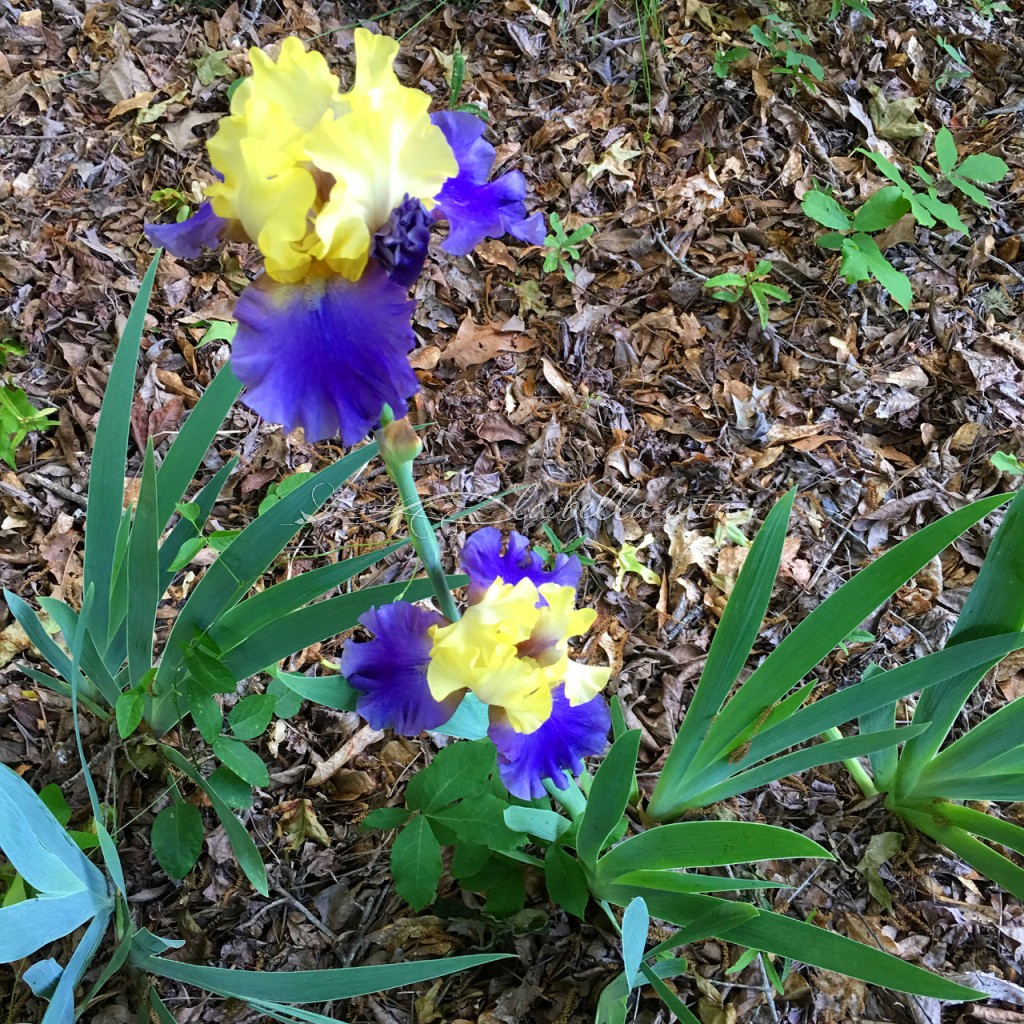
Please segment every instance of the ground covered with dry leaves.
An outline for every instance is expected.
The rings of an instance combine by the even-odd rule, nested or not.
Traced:
[[[642,781],[652,783],[689,698],[716,622],[756,525],[787,487],[800,491],[779,585],[759,646],[769,651],[800,617],[876,553],[963,503],[1014,485],[988,461],[993,451],[1021,452],[1024,297],[1020,194],[1024,180],[1022,32],[1015,13],[984,20],[968,2],[876,3],[873,23],[847,8],[831,23],[823,0],[779,9],[809,34],[826,78],[815,94],[753,55],[722,80],[712,72],[715,52],[740,43],[758,5],[670,0],[642,40],[635,13],[605,2],[597,13],[519,1],[383,9],[308,0],[255,0],[239,5],[14,0],[0,6],[0,333],[28,348],[9,368],[36,405],[57,407],[60,427],[22,447],[16,469],[0,473],[0,583],[25,597],[80,598],[83,517],[93,432],[115,341],[150,255],[141,224],[160,215],[150,195],[171,188],[193,199],[208,176],[203,141],[225,108],[228,83],[247,70],[246,48],[298,34],[348,76],[353,26],[371,21],[404,38],[399,74],[447,104],[452,55],[459,47],[467,63],[461,98],[488,110],[501,164],[525,169],[533,207],[597,228],[578,260],[575,285],[542,269],[543,253],[508,240],[487,242],[469,259],[434,252],[418,288],[415,420],[429,423],[419,485],[435,517],[518,487],[472,520],[589,539],[588,596],[601,610],[589,655],[609,658],[629,724],[643,728]],[[146,809],[119,836],[138,923],[188,942],[178,955],[194,962],[264,969],[328,967],[490,949],[513,950],[522,956],[469,974],[327,1010],[354,1022],[582,1022],[592,1020],[597,992],[620,968],[614,937],[597,917],[584,927],[549,909],[540,878],[529,885],[528,910],[505,922],[486,917],[477,898],[450,887],[433,910],[414,916],[391,890],[385,836],[356,830],[368,809],[399,802],[404,782],[434,748],[369,730],[355,716],[306,706],[302,715],[270,731],[261,750],[273,780],[246,821],[269,862],[271,899],[254,897],[215,830],[198,870],[172,884],[151,859],[147,827],[166,780],[147,771],[146,740],[126,747],[89,719],[83,723],[93,770],[119,808]],[[800,829],[836,853],[835,865],[779,864],[775,875],[799,886],[775,904],[918,963],[989,986],[992,1002],[944,1009],[801,967],[771,1000],[757,971],[725,975],[738,951],[712,941],[688,950],[695,976],[680,987],[703,1021],[1024,1020],[1024,907],[938,848],[909,834],[880,872],[891,908],[871,896],[863,856],[872,834],[905,830],[836,769],[823,769],[732,801],[720,813]],[[895,226],[888,255],[912,279],[916,301],[905,315],[875,287],[849,289],[798,203],[816,180],[853,207],[880,184],[858,146],[891,146],[917,163],[929,156],[931,134],[892,138],[869,103],[875,90],[905,103],[902,124],[950,125],[961,153],[999,153],[1012,173],[990,192],[993,208],[963,207],[971,236]],[[255,253],[235,245],[224,256],[161,264],[138,381],[128,493],[147,437],[163,448],[227,354],[218,344],[196,348],[209,320],[230,318],[234,298],[256,266]],[[869,660],[891,665],[941,645],[987,546],[991,523],[967,534],[868,623],[877,640],[837,652],[821,674],[826,689],[857,679]],[[86,807],[65,704],[31,689],[16,664],[34,654],[0,606],[0,758],[39,786],[58,781],[74,807]],[[236,453],[242,460],[214,513],[220,528],[245,525],[271,483],[338,458],[338,448],[287,436],[238,406],[204,466],[210,474]],[[307,525],[276,578],[383,544],[400,533],[387,477],[373,466]],[[740,308],[711,299],[703,279],[769,258],[793,301],[777,304],[765,331]],[[257,1020],[252,1011],[167,984],[164,995],[181,1022]],[[1022,659],[1010,658],[980,689],[964,714],[974,722],[1020,692]],[[38,1020],[40,1005],[0,966],[0,1021]],[[661,584],[629,574],[615,590],[616,552],[651,536],[640,554]],[[134,993],[116,984],[91,1022],[134,1020]],[[181,575],[157,625],[165,632],[201,564]],[[940,81],[951,65],[936,36],[960,47],[974,75]],[[340,652],[337,640],[306,650],[287,667],[300,672]],[[393,556],[365,582],[388,582],[412,571],[408,555]],[[666,1020],[654,999],[642,998],[636,1020]],[[445,530],[448,549],[459,549],[465,519]]]

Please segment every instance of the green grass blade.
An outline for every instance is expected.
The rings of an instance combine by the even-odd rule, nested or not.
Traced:
[[[743,667],[757,638],[771,595],[780,562],[795,491],[790,491],[775,504],[755,538],[728,601],[708,652],[707,659],[691,704],[684,717],[651,799],[651,814],[657,818],[659,807],[687,773],[705,735],[715,716],[720,710]]]
[[[109,672],[116,673],[126,659],[126,622],[129,599],[129,588],[126,562],[131,530],[132,512],[131,508],[122,508],[112,560],[112,571],[109,619],[109,641],[101,637],[94,638],[103,644],[103,658]]]
[[[196,473],[231,407],[241,392],[242,385],[228,363],[218,372],[185,420],[177,436],[168,450],[159,469],[159,500],[157,518],[161,529],[167,524],[174,512],[176,503],[180,502],[195,478]]]
[[[185,983],[229,998],[270,1003],[283,1002],[301,1004],[349,999],[432,980],[507,958],[514,954],[499,953],[460,956],[406,963],[322,970],[288,971],[250,971],[208,967],[172,961],[156,956],[133,956],[132,961],[137,970]]]
[[[947,643],[947,647],[983,637],[1024,629],[1024,491],[1020,491],[1013,500],[993,540],[981,569]],[[923,694],[915,709],[914,721],[929,724],[929,730],[904,748],[894,790],[898,798],[905,798],[912,794],[918,780],[939,749],[968,698],[985,674],[996,662],[980,667]]]
[[[731,821],[695,821],[660,826],[631,837],[613,847],[598,863],[598,879],[603,884],[613,884],[623,874],[641,869],[648,870],[721,866],[764,860],[796,858],[816,858],[833,859],[829,853],[816,843],[800,834],[783,828],[755,823]]]
[[[86,631],[82,635],[82,668],[90,685],[89,692],[95,693],[96,688],[112,707],[120,693],[120,688],[96,649],[93,636]],[[79,615],[61,600],[55,598],[39,597],[40,605],[58,625],[65,639],[76,635],[78,629]]]
[[[680,999],[656,974],[645,962],[640,968],[646,980],[652,985],[662,1002],[681,1024],[701,1024],[700,1020],[685,1006]]]
[[[1005,495],[997,495],[971,504],[944,517],[901,542],[858,573],[810,613],[779,645],[751,675],[713,723],[689,774],[697,779],[705,767],[742,745],[752,734],[762,716],[869,615],[953,540],[1007,500]]]
[[[85,532],[85,559],[83,573],[83,589],[95,588],[96,598],[87,627],[105,649],[109,633],[109,617],[114,549],[122,511],[127,448],[136,369],[146,313],[160,256],[159,250],[154,257],[142,281],[117,348],[106,387],[95,438],[90,470]]]
[[[759,911],[758,916],[735,926],[727,934],[727,942],[768,952],[869,983],[909,993],[954,1001],[980,998],[980,993],[901,960],[880,950],[808,923],[766,911]],[[636,895],[644,895],[652,916],[685,927],[700,915],[715,911],[722,900],[709,896],[633,890],[631,886],[616,886],[613,898],[620,905]]]
[[[344,482],[375,456],[376,444],[369,444],[350,453],[297,488],[248,525],[209,568],[193,590],[172,629],[154,686],[154,693],[160,696],[167,690],[196,632],[203,633],[210,629],[221,615],[236,604],[303,526],[306,517],[316,512]]]
[[[891,747],[868,755],[872,778],[879,791],[889,791],[898,767],[898,749]],[[893,700],[869,711],[860,711],[857,723],[859,733],[878,732],[896,727],[897,700]],[[861,685],[885,671],[875,663],[869,663],[862,676]]]
[[[947,823],[943,813],[943,820],[938,820],[933,814],[899,805],[892,808],[901,816],[921,832],[933,838],[987,877],[1018,898],[1024,898],[1024,870],[1004,856],[962,829]]]
[[[219,618],[210,634],[223,651],[234,647],[252,635],[276,622],[357,575],[405,545],[409,541],[399,541],[383,548],[310,571],[276,584],[242,601]],[[334,632],[338,632],[350,626],[340,626]]]
[[[54,691],[67,698],[71,698],[71,688],[68,684],[26,664],[20,664],[17,669],[43,687]],[[102,720],[108,720],[110,716],[107,710],[79,692],[77,699],[79,703]]]
[[[146,448],[141,486],[136,506],[129,543],[126,570],[130,599],[127,610],[127,658],[131,683],[135,686],[152,666],[155,617],[160,596],[158,574],[158,543],[159,537],[157,475],[151,439]]]
[[[964,735],[935,756],[920,776],[920,785],[935,789],[936,780],[944,775],[953,778],[976,774],[996,774],[993,770],[981,770],[992,761],[1003,756],[1018,747],[1024,740],[1024,702],[1017,700],[1005,705],[973,727]],[[946,650],[958,650],[967,647],[966,643]]]
[[[933,782],[922,779],[914,791],[917,800],[937,799],[1016,802],[1024,800],[1024,765],[1012,774],[978,774],[957,778],[940,777]]]
[[[264,865],[254,842],[244,827],[205,778],[174,748],[161,743],[160,750],[170,763],[185,775],[207,795],[223,826],[233,852],[242,871],[256,890],[266,897],[269,892],[269,885]]]
[[[789,719],[759,734],[752,740],[748,751],[738,766],[743,768],[812,738],[878,708],[882,708],[913,693],[942,683],[967,669],[986,664],[1024,646],[1024,631],[983,639],[944,649],[889,670],[866,673],[861,682],[825,697],[792,715]]]
[[[759,766],[737,774],[719,784],[703,790],[687,798],[687,807],[703,807],[815,767],[867,755],[875,751],[899,744],[920,731],[924,727],[912,725],[900,728],[824,742],[769,761]]]
[[[696,893],[711,893],[774,890],[793,887],[785,884],[758,879],[726,878],[690,872],[680,872],[669,870],[632,870],[617,878],[617,884],[629,885],[638,888],[648,888],[671,892]]]
[[[635,784],[635,767],[640,743],[640,730],[632,730],[619,737],[612,745],[594,778],[583,814],[579,821],[576,843],[577,852],[585,867],[593,869],[600,853],[612,832],[619,824],[625,812]]]
[[[935,808],[936,813],[940,814],[954,826],[962,829],[974,835],[1002,845],[1024,856],[1024,828],[976,809],[944,801]]]

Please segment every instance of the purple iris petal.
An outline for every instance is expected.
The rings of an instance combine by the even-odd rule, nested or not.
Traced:
[[[199,257],[203,248],[214,248],[221,244],[232,222],[218,216],[213,212],[211,204],[208,199],[201,204],[194,215],[181,223],[157,224],[146,224],[144,228],[147,239],[155,246],[161,247],[174,256],[191,259]]]
[[[510,172],[488,183],[488,179],[497,151],[481,137],[486,127],[480,119],[466,112],[449,111],[431,114],[432,120],[443,132],[456,157],[459,173],[446,181],[438,195],[436,217],[449,220],[449,234],[441,248],[454,255],[465,255],[486,237],[496,237],[508,233],[533,244],[542,245],[545,235],[543,219],[539,213],[527,217],[525,211],[526,181],[519,171]]]
[[[431,217],[418,199],[406,196],[402,203],[393,211],[386,225],[374,236],[371,257],[382,265],[393,282],[407,289],[411,288],[420,274],[429,248]]]
[[[436,702],[429,691],[427,672],[432,644],[428,631],[430,627],[447,621],[439,613],[405,602],[398,602],[365,612],[358,621],[376,634],[373,639],[364,643],[346,642],[341,661],[341,672],[351,686],[362,694],[357,703],[358,712],[376,729],[390,728],[403,735],[415,735],[426,729],[437,728],[449,720],[458,706],[463,693],[454,694],[443,702]]]
[[[503,533],[494,526],[477,529],[467,540],[462,553],[462,568],[470,577],[469,602],[474,604],[495,579],[499,577],[506,583],[514,585],[524,578],[529,579],[538,587],[547,582],[577,588],[582,572],[582,565],[575,555],[557,554],[552,569],[545,569],[543,558],[531,549],[530,540],[514,531],[509,535],[507,546],[502,552]]]
[[[420,385],[406,357],[416,343],[410,320],[415,303],[406,298],[407,288],[391,280],[381,266],[371,260],[358,282],[339,277],[313,278],[290,286],[263,276],[243,291],[234,310],[239,325],[230,360],[235,374],[248,386],[242,400],[266,419],[291,427],[302,426],[308,442],[340,435],[345,446],[355,445],[379,424],[382,407],[388,403],[399,417]]]
[[[610,722],[610,715],[604,698],[600,696],[573,708],[564,694],[564,687],[560,686],[553,691],[554,704],[551,717],[533,733],[525,734],[515,732],[498,709],[492,709],[492,723],[487,733],[497,747],[499,771],[502,781],[511,794],[522,799],[533,799],[546,794],[541,781],[549,777],[559,789],[565,789],[569,785],[562,772],[566,769],[576,776],[583,771],[582,757],[599,754],[605,749]]]

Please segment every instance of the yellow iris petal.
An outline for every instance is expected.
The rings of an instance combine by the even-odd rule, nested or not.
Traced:
[[[230,113],[208,144],[212,165],[224,178],[206,189],[216,215],[239,222],[265,255],[267,273],[276,280],[292,284],[311,274],[327,271],[357,281],[367,264],[372,238],[407,194],[430,208],[443,183],[458,172],[457,161],[441,130],[430,123],[428,95],[400,84],[392,65],[399,48],[396,41],[358,28],[355,34],[356,70],[354,87],[345,95],[323,56],[288,37],[274,59],[256,48],[250,51],[253,73],[233,93]]]
[[[359,211],[371,233],[379,229],[406,195],[422,200],[429,209],[444,182],[458,173],[457,161],[441,130],[432,124],[429,117],[429,97],[421,91],[401,85],[392,67],[399,46],[394,40],[359,29],[355,30],[356,74],[354,87],[342,97],[351,111],[334,125],[323,122],[309,137],[308,152],[317,165],[344,185],[346,201]]]
[[[566,695],[573,706],[586,702],[604,688],[611,670],[578,665],[568,659],[568,638],[587,631],[596,616],[591,609],[575,609],[575,589],[546,583],[539,589],[527,578],[512,586],[498,578],[477,602],[468,608],[463,618],[451,625],[434,627],[430,632],[433,642],[427,676],[433,698],[439,701],[468,687],[483,703],[503,709],[513,729],[523,734],[535,731],[549,718],[553,707],[552,690],[564,681]]]

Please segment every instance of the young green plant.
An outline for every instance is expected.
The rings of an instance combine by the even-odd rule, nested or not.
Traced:
[[[787,302],[791,300],[789,293],[781,287],[766,281],[772,271],[772,265],[769,260],[763,259],[758,261],[754,269],[744,274],[730,272],[717,275],[707,280],[703,286],[711,290],[714,298],[731,303],[740,303],[747,295],[754,303],[762,330],[767,328],[770,315],[769,301]]]

